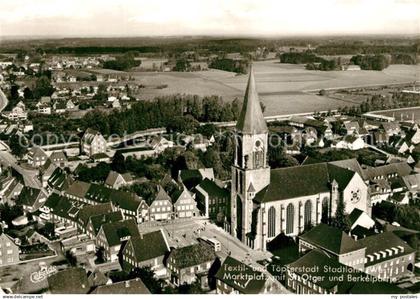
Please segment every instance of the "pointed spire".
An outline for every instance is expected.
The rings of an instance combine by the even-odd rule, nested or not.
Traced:
[[[252,66],[251,64],[248,81],[241,113],[237,123],[236,128],[241,132],[247,134],[254,134],[267,133],[267,128],[266,124],[261,108],[256,87]]]

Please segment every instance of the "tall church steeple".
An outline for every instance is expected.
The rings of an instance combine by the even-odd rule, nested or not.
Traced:
[[[262,237],[260,232],[262,229],[262,223],[256,223],[258,217],[252,216],[261,213],[261,209],[252,202],[255,196],[270,183],[270,168],[267,162],[268,136],[268,131],[259,100],[253,71],[251,66],[242,109],[242,110],[236,126],[235,143],[236,146],[234,163],[232,167],[231,202],[231,234],[238,238],[244,243],[254,248],[262,248],[261,243]]]
[[[243,104],[241,113],[237,123],[236,127],[238,131],[244,134],[256,134],[267,133],[267,128],[266,123],[264,119],[257,92],[256,87],[254,75],[252,66],[251,64],[248,81]]]

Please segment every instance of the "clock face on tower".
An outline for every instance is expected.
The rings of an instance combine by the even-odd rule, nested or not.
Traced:
[[[356,189],[356,190],[351,192],[352,195],[351,200],[352,203],[357,203],[361,198],[361,193],[360,189]]]

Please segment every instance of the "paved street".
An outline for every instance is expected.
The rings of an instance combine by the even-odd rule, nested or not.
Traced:
[[[0,161],[1,161],[7,165],[12,167],[18,172],[22,175],[25,182],[25,185],[36,188],[40,188],[41,184],[37,177],[38,173],[38,171],[34,169],[29,169],[21,167],[14,156],[8,152],[4,151],[0,151]]]
[[[165,223],[164,222],[146,223],[139,225],[140,230],[144,232],[162,229],[168,238],[169,247],[184,247],[198,242],[197,238],[202,236],[214,238],[221,242],[222,250],[216,254],[223,260],[224,260],[229,253],[233,257],[256,269],[265,273],[274,281],[278,293],[288,293],[281,284],[258,263],[257,262],[271,257],[273,255],[269,252],[265,252],[253,250],[246,246],[219,227],[205,219],[199,218],[201,219],[190,219],[173,221]]]

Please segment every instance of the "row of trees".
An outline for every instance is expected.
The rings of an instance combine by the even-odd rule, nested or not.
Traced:
[[[115,60],[109,60],[104,62],[103,64],[103,68],[124,71],[128,70],[141,64],[141,60],[135,60],[135,58],[138,54],[137,52],[129,51],[131,52],[127,52],[120,56],[117,56]]]
[[[336,70],[338,66],[335,60],[327,60],[314,54],[313,52],[309,51],[303,52],[292,52],[284,53],[280,54],[280,63],[302,64],[306,64],[305,68],[309,70],[320,70],[325,71]]]
[[[210,68],[222,70],[232,72],[243,74],[247,74],[249,66],[249,61],[247,60],[237,60],[226,58],[219,58],[212,61],[209,66]]]
[[[198,126],[198,122],[211,122],[232,121],[237,119],[240,113],[241,105],[237,99],[232,102],[224,102],[220,97],[214,96],[206,97],[178,95],[171,95],[169,96],[163,96],[150,101],[142,101],[133,105],[131,109],[122,111],[115,111],[111,114],[97,110],[87,113],[82,120],[82,126],[86,128],[90,127],[98,130],[105,135],[116,134],[120,135],[150,128],[166,127],[175,131],[192,133]]]
[[[350,60],[353,64],[358,65],[359,65],[362,70],[382,70],[389,66],[389,60],[383,55],[355,55],[357,56],[353,56]]]
[[[386,97],[379,95],[374,95],[364,101],[358,106],[347,107],[343,107],[339,109],[340,112],[352,115],[360,115],[370,111],[391,109],[420,106],[420,96],[417,94],[412,94],[396,92],[390,97]]]

